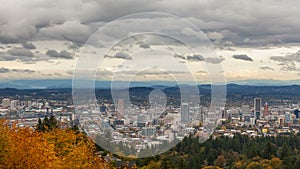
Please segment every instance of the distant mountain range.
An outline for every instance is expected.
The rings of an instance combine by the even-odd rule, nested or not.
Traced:
[[[6,88],[27,89],[47,89],[68,88],[72,88],[72,79],[41,79],[39,80],[14,80],[2,82],[0,82],[0,88]],[[253,79],[251,80],[247,80],[235,81],[227,82],[227,84],[247,85],[252,86],[283,86],[296,85],[300,85],[300,80],[291,80],[287,81],[275,80],[265,79],[267,80],[261,80]],[[135,81],[134,82],[130,82],[130,86],[128,87],[142,87],[163,88],[177,85],[177,83],[172,81],[147,81],[143,82]],[[96,88],[111,88],[112,81],[96,81],[95,84]],[[127,88],[129,82],[127,81],[114,81],[113,83],[116,88]],[[84,81],[80,82],[84,85]],[[187,82],[186,82],[186,84],[191,84]]]
[[[68,88],[72,88],[72,79],[42,79],[40,80],[13,80],[4,82],[0,82],[0,88],[7,88],[26,89],[49,89]],[[152,81],[142,82],[134,81],[136,82],[120,81],[114,81],[113,84],[114,88],[127,88],[129,83],[129,87],[146,87],[163,88],[178,85],[174,82],[168,81]],[[95,87],[98,88],[102,88],[106,89],[111,88],[112,82],[110,81],[95,81]],[[80,80],[80,87],[84,87],[85,82],[90,83],[90,82],[82,80],[81,82]]]
[[[300,79],[296,80],[281,80],[265,79],[252,79],[248,80],[243,80],[227,82],[229,83],[241,85],[260,86],[279,86],[296,85],[300,85]]]

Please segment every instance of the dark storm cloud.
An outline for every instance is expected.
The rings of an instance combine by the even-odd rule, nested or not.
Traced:
[[[216,64],[220,63],[224,60],[226,60],[222,57],[216,58],[215,57],[211,57],[203,58],[203,56],[201,55],[189,55],[185,57],[183,55],[177,54],[176,53],[172,56],[175,58],[178,58],[183,60],[192,61],[190,62],[205,61],[207,63]],[[183,63],[185,63],[184,61]]]
[[[295,63],[298,62],[300,62],[300,50],[294,53],[289,53],[284,56],[272,56],[271,55],[270,60],[277,62],[279,62],[279,64],[277,65],[281,66],[281,70],[288,71],[299,71],[299,68],[297,68]]]
[[[207,74],[209,72],[205,71],[198,71],[195,73],[203,74]]]
[[[195,62],[200,61],[204,61],[204,60],[203,56],[199,55],[190,55],[186,57],[187,62],[188,61]]]
[[[0,73],[17,72],[20,73],[34,73],[35,71],[34,70],[26,69],[11,69],[2,67],[1,69],[0,67]]]
[[[289,60],[285,57],[283,56],[282,56],[271,56],[270,59],[274,61],[280,62],[285,62]],[[284,63],[280,63],[282,64]]]
[[[5,73],[9,72],[9,69],[7,68],[1,67],[0,69],[0,73]]]
[[[261,67],[260,68],[260,69],[265,70],[274,70],[274,69],[268,66],[263,66]]]
[[[13,47],[15,48],[10,49],[5,52],[1,52],[0,55],[0,61],[17,61],[25,63],[34,63],[38,61],[44,60],[48,60],[43,55],[39,54],[33,54],[30,50],[23,48],[17,47]]]
[[[295,66],[297,65],[292,64],[288,64],[286,65],[282,67],[281,66],[281,70],[289,72],[290,71],[299,71],[299,69]]]
[[[145,49],[150,48],[150,45],[145,43],[141,43],[140,46],[140,47]]]
[[[215,58],[217,57],[207,57],[209,58],[205,58],[205,62],[213,64],[217,64],[220,63],[225,60],[223,57]]]
[[[89,26],[83,24],[78,21],[65,21],[64,23],[51,26],[40,29],[37,35],[39,38],[44,39],[53,39],[70,41],[77,44],[77,45],[81,45],[84,44],[91,35],[93,32],[89,27]]]
[[[175,59],[176,58],[177,58],[185,60],[185,57],[179,54],[175,54],[173,55]]]
[[[8,50],[7,53],[14,56],[23,56],[32,57],[33,55],[33,54],[30,50],[23,48],[16,48],[15,46],[15,48]]]
[[[189,72],[181,71],[170,71],[172,70],[166,71],[153,70],[149,69],[151,70],[141,71],[119,71],[118,73],[122,74],[131,75],[163,75],[178,74],[186,74]]]
[[[3,53],[0,53],[0,61],[12,61],[16,60],[20,58],[19,56],[11,56],[7,54]]]
[[[69,52],[65,50],[63,50],[59,52],[58,52],[55,50],[49,50],[46,52],[46,56],[47,55],[52,58],[58,58],[69,59],[73,59],[73,54],[72,54]]]
[[[52,73],[48,74],[44,74],[47,76],[55,77],[60,76],[64,76],[62,74],[58,73]]]
[[[133,58],[126,53],[122,52],[118,52],[113,56],[105,55],[105,58],[115,58],[119,59],[132,60],[132,59]]]
[[[252,61],[254,60],[250,57],[244,54],[240,54],[242,55],[234,55],[232,56],[235,60],[236,59],[247,61]]]
[[[294,53],[290,53],[284,56],[271,56],[270,58],[271,60],[284,63],[289,62],[300,62],[300,50]]]
[[[34,73],[35,71],[34,70],[26,69],[12,69],[9,71],[13,72],[26,73]]]
[[[29,50],[33,49],[37,49],[36,48],[32,43],[25,43],[21,45],[26,49],[30,49]]]

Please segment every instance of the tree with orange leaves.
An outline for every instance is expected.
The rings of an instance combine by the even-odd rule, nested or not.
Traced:
[[[4,120],[0,120],[0,168],[32,168],[30,169],[39,168],[104,168],[110,168],[106,162],[96,154],[94,143],[91,141],[84,135],[80,133],[76,133],[72,130],[54,129],[47,132],[40,132],[27,128],[19,128],[14,126],[10,128],[5,124]]]

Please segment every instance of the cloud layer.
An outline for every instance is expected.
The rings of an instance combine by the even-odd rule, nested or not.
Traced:
[[[41,39],[45,40],[50,39],[65,40],[80,44],[84,43],[93,32],[101,25],[120,17],[134,13],[154,11],[171,13],[187,19],[206,32],[209,38],[219,45],[259,45],[289,43],[299,43],[300,35],[300,24],[298,20],[300,13],[299,8],[300,2],[291,0],[285,1],[273,1],[269,0],[263,1],[248,1],[244,0],[238,1],[197,1],[193,0],[183,1],[173,1],[161,0],[147,1],[143,0],[139,1],[124,1],[116,3],[108,1],[95,1],[67,0],[61,1],[55,0],[50,2],[45,0],[37,2],[33,1],[23,1],[21,4],[14,0],[1,2],[0,13],[0,42],[5,43],[18,43]],[[159,25],[152,25],[154,29]]]
[[[52,69],[71,69],[79,55],[83,46],[90,36],[102,26],[118,18],[135,13],[152,12],[166,12],[180,17],[189,21],[205,33],[217,50],[222,51],[217,54],[225,57],[215,58],[205,55],[192,55],[190,51],[178,51],[181,42],[174,38],[155,35],[136,36],[125,39],[119,39],[122,43],[113,47],[105,57],[117,62],[122,59],[133,62],[134,52],[129,52],[130,48],[136,51],[153,51],[157,49],[167,49],[176,62],[185,63],[190,62],[191,66],[204,61],[210,64],[227,64],[229,71],[234,78],[243,78],[243,74],[256,73],[252,70],[269,73],[276,71],[296,73],[300,71],[300,51],[294,52],[300,49],[300,24],[299,20],[300,14],[300,1],[274,1],[270,0],[260,1],[250,1],[244,0],[238,1],[228,0],[230,1],[212,0],[203,1],[193,0],[182,1],[156,0],[152,1],[138,0],[121,1],[117,3],[109,1],[83,0],[54,0],[50,2],[45,0],[35,1],[0,0],[0,57],[0,72],[3,76],[7,73],[30,72],[30,69],[14,69],[28,64],[44,69],[43,65],[51,64]],[[178,29],[178,25],[174,21],[164,17],[154,18],[133,18],[119,27],[104,32],[105,36],[102,43],[97,46],[102,49],[106,40],[128,36],[128,26],[134,30],[146,30],[161,31],[163,35]],[[292,46],[298,46],[297,50],[291,50],[287,52],[276,50],[272,53],[264,53],[260,56],[253,54],[250,49],[272,49],[284,47],[290,48]],[[196,37],[197,33],[192,29],[186,28],[176,32],[178,36]],[[45,72],[49,75],[60,76],[55,72]],[[163,27],[156,22],[166,24],[169,28]],[[228,62],[239,63],[235,66]],[[138,24],[130,21],[139,20]],[[61,75],[65,74],[63,70]]]
[[[55,50],[49,50],[46,52],[46,56],[47,55],[50,57],[57,58],[72,59],[73,59],[73,55],[69,52],[65,50],[63,50],[59,52],[58,52]]]

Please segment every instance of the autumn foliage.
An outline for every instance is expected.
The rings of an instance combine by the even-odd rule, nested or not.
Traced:
[[[46,132],[34,131],[34,129],[13,127],[9,128],[2,119],[0,122],[0,168],[28,168],[32,169],[39,168],[53,168],[57,169],[62,168],[100,168],[102,169],[109,168],[109,165],[96,153],[94,143],[88,139],[85,135],[77,132],[77,133],[72,130],[66,130],[57,128]]]

